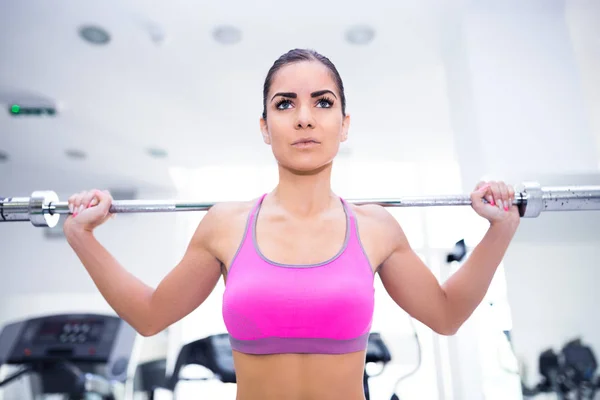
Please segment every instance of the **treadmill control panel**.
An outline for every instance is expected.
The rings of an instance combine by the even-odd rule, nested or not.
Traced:
[[[61,359],[76,361],[107,362],[119,325],[119,319],[109,316],[77,315],[59,315],[48,317],[32,319],[25,322],[21,329],[21,333],[8,358],[7,363],[17,364],[34,360],[41,361],[57,360]]]
[[[37,344],[45,344],[68,343],[97,344],[101,338],[102,333],[105,328],[104,321],[92,318],[75,319],[52,321],[44,321],[39,328],[37,332],[32,332],[35,336],[33,341]]]
[[[133,328],[118,316],[84,313],[82,314],[57,314],[40,317],[36,317],[8,324],[0,332],[0,367],[4,364],[23,365],[49,365],[64,362],[69,362],[77,365],[96,366],[103,369],[107,378],[120,381],[125,380],[129,363],[137,333]]]

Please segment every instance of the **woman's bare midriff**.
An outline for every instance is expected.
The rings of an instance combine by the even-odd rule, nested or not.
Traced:
[[[364,351],[338,355],[300,354],[253,355],[233,352],[237,382],[237,391],[236,400],[364,400],[363,375],[366,355]]]

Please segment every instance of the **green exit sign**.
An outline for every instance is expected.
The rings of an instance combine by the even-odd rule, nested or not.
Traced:
[[[14,116],[36,116],[47,115],[52,116],[56,115],[56,109],[52,107],[35,107],[25,106],[17,104],[11,104],[9,108],[9,113]]]

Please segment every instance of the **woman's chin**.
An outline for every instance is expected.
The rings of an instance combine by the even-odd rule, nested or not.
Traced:
[[[278,164],[285,169],[298,174],[309,174],[318,173],[329,167],[331,163],[330,161],[316,160],[291,160],[279,161]]]

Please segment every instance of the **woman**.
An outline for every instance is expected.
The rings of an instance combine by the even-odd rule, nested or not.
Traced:
[[[66,237],[103,296],[119,315],[144,336],[154,335],[185,316],[203,303],[222,275],[226,283],[223,301],[223,317],[230,335],[237,378],[237,400],[364,399],[363,378],[366,345],[374,306],[374,274],[378,273],[388,293],[401,308],[439,334],[452,336],[471,314],[483,298],[520,221],[512,187],[500,182],[479,182],[471,196],[473,209],[490,223],[489,230],[461,268],[441,286],[411,248],[400,226],[386,209],[373,205],[354,206],[332,193],[330,185],[332,162],[349,131],[350,117],[346,115],[343,83],[335,67],[328,59],[313,51],[292,50],[276,61],[266,77],[260,127],[265,144],[269,144],[278,163],[279,182],[273,191],[251,201],[220,203],[211,208],[199,224],[181,261],[154,290],[127,272],[94,237],[93,230],[110,217],[111,195],[107,192],[93,190],[73,195],[69,200],[72,214],[64,224]]]

